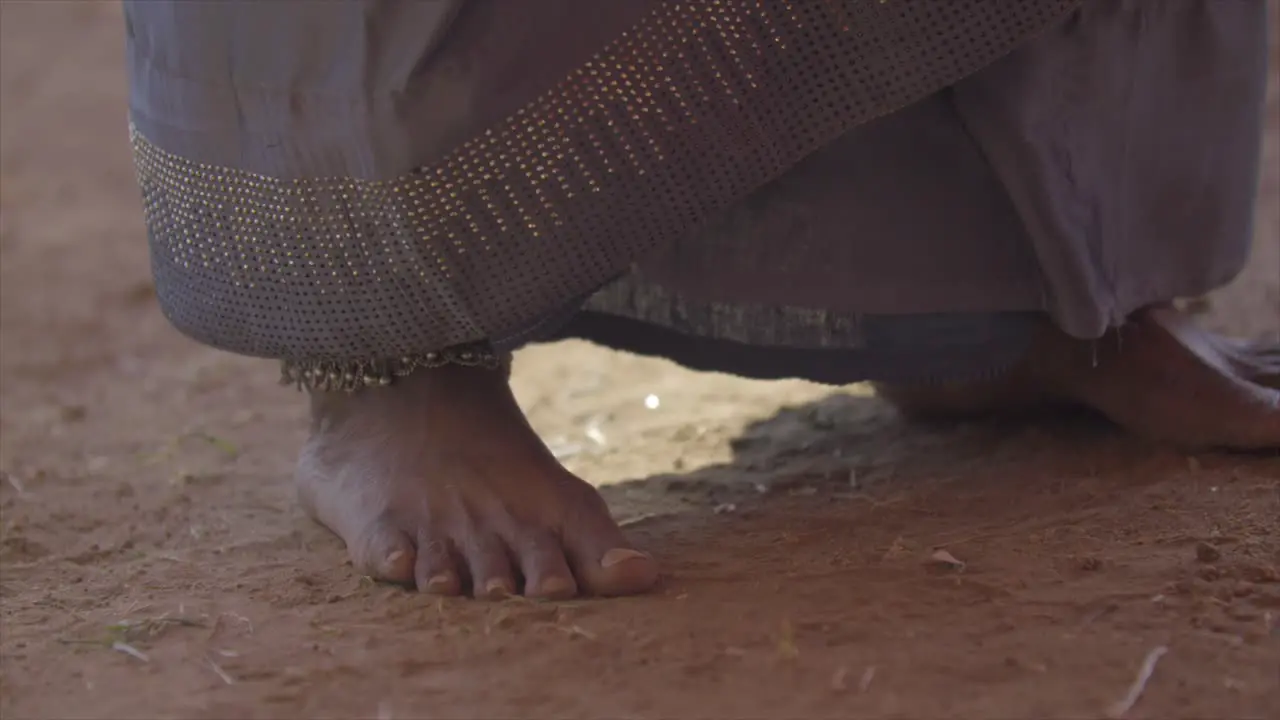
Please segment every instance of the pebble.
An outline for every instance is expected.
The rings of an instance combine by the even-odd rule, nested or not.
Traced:
[[[1214,562],[1221,558],[1221,553],[1219,549],[1209,543],[1203,542],[1199,542],[1196,546],[1195,554],[1198,561],[1207,563]]]

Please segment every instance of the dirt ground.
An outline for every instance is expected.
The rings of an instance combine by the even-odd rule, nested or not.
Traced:
[[[3,323],[0,430],[0,715],[6,718],[705,717],[1066,718],[1119,714],[1147,659],[1156,663],[1128,716],[1152,718],[1275,718],[1280,703],[1280,458],[1180,453],[1127,439],[1093,422],[924,429],[905,426],[864,389],[742,381],[572,343],[529,349],[518,358],[515,383],[536,427],[571,468],[598,483],[637,541],[662,560],[668,573],[657,593],[636,599],[558,603],[439,601],[360,579],[346,563],[341,543],[305,519],[294,505],[288,477],[304,428],[303,398],[277,387],[275,365],[216,353],[184,339],[166,325],[151,295],[139,205],[126,143],[121,18],[113,2],[5,2],[1,3],[0,319]],[[1280,128],[1274,81],[1257,254],[1248,273],[1210,302],[1209,323],[1252,336],[1280,333]]]

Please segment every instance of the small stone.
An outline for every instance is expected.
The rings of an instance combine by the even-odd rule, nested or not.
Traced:
[[[962,570],[966,567],[966,563],[956,558],[947,549],[937,548],[930,556],[930,561],[935,564],[958,570]]]
[[[1209,543],[1203,542],[1199,542],[1196,546],[1196,557],[1198,561],[1208,563],[1215,562],[1221,558],[1221,553],[1219,549]]]
[[[1241,577],[1251,583],[1260,584],[1272,584],[1280,582],[1280,574],[1275,567],[1253,565],[1240,568]]]
[[[1078,566],[1080,570],[1088,572],[1094,572],[1100,570],[1102,566],[1102,562],[1099,558],[1092,556],[1086,556],[1078,559]]]

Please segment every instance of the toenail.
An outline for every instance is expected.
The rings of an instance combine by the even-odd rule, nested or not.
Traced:
[[[394,563],[400,559],[400,558],[404,557],[406,553],[402,550],[395,550],[386,556],[385,562],[389,565]]]
[[[488,581],[485,586],[485,596],[492,598],[503,598],[511,595],[512,591],[507,582],[501,579],[496,578]]]
[[[605,568],[609,568],[632,559],[651,559],[649,555],[633,549],[623,548],[615,548],[606,552],[601,559],[600,565]]]
[[[433,593],[444,593],[449,592],[452,588],[453,577],[448,573],[442,573],[429,578],[426,584],[427,591]]]
[[[552,596],[568,594],[573,592],[576,588],[571,580],[562,576],[557,575],[544,579],[535,590],[540,594]]]

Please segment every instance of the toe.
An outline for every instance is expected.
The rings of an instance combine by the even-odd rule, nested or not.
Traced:
[[[1272,388],[1280,388],[1280,342],[1262,342],[1214,336],[1220,353],[1226,358],[1232,369],[1249,382]]]
[[[404,584],[412,584],[414,580],[414,570],[415,558],[414,546],[407,535],[384,521],[377,521],[360,534],[357,541],[348,545],[348,549],[353,565],[362,573],[379,580]]]
[[[414,574],[416,586],[420,592],[444,596],[456,596],[462,593],[462,582],[452,545],[447,539],[433,537],[420,532],[418,539],[417,559]]]
[[[472,580],[472,595],[479,599],[501,599],[515,594],[516,586],[512,566],[504,543],[495,535],[484,534],[475,536],[465,545],[466,549],[465,555]]]
[[[1240,362],[1245,365],[1245,371],[1250,381],[1274,389],[1280,389],[1280,343],[1252,343],[1237,356]]]
[[[655,585],[659,576],[658,565],[652,557],[631,547],[618,526],[612,519],[604,501],[593,488],[587,487],[590,493],[584,497],[580,511],[571,516],[564,529],[566,550],[574,569],[580,589],[597,596],[615,596],[639,594],[647,591]]]
[[[1275,390],[1280,390],[1280,368],[1272,367],[1256,369],[1248,375],[1247,379],[1252,382],[1265,388]]]
[[[565,556],[564,546],[548,531],[529,531],[513,542],[524,579],[524,593],[526,597],[542,599],[567,599],[577,595],[578,588]]]

